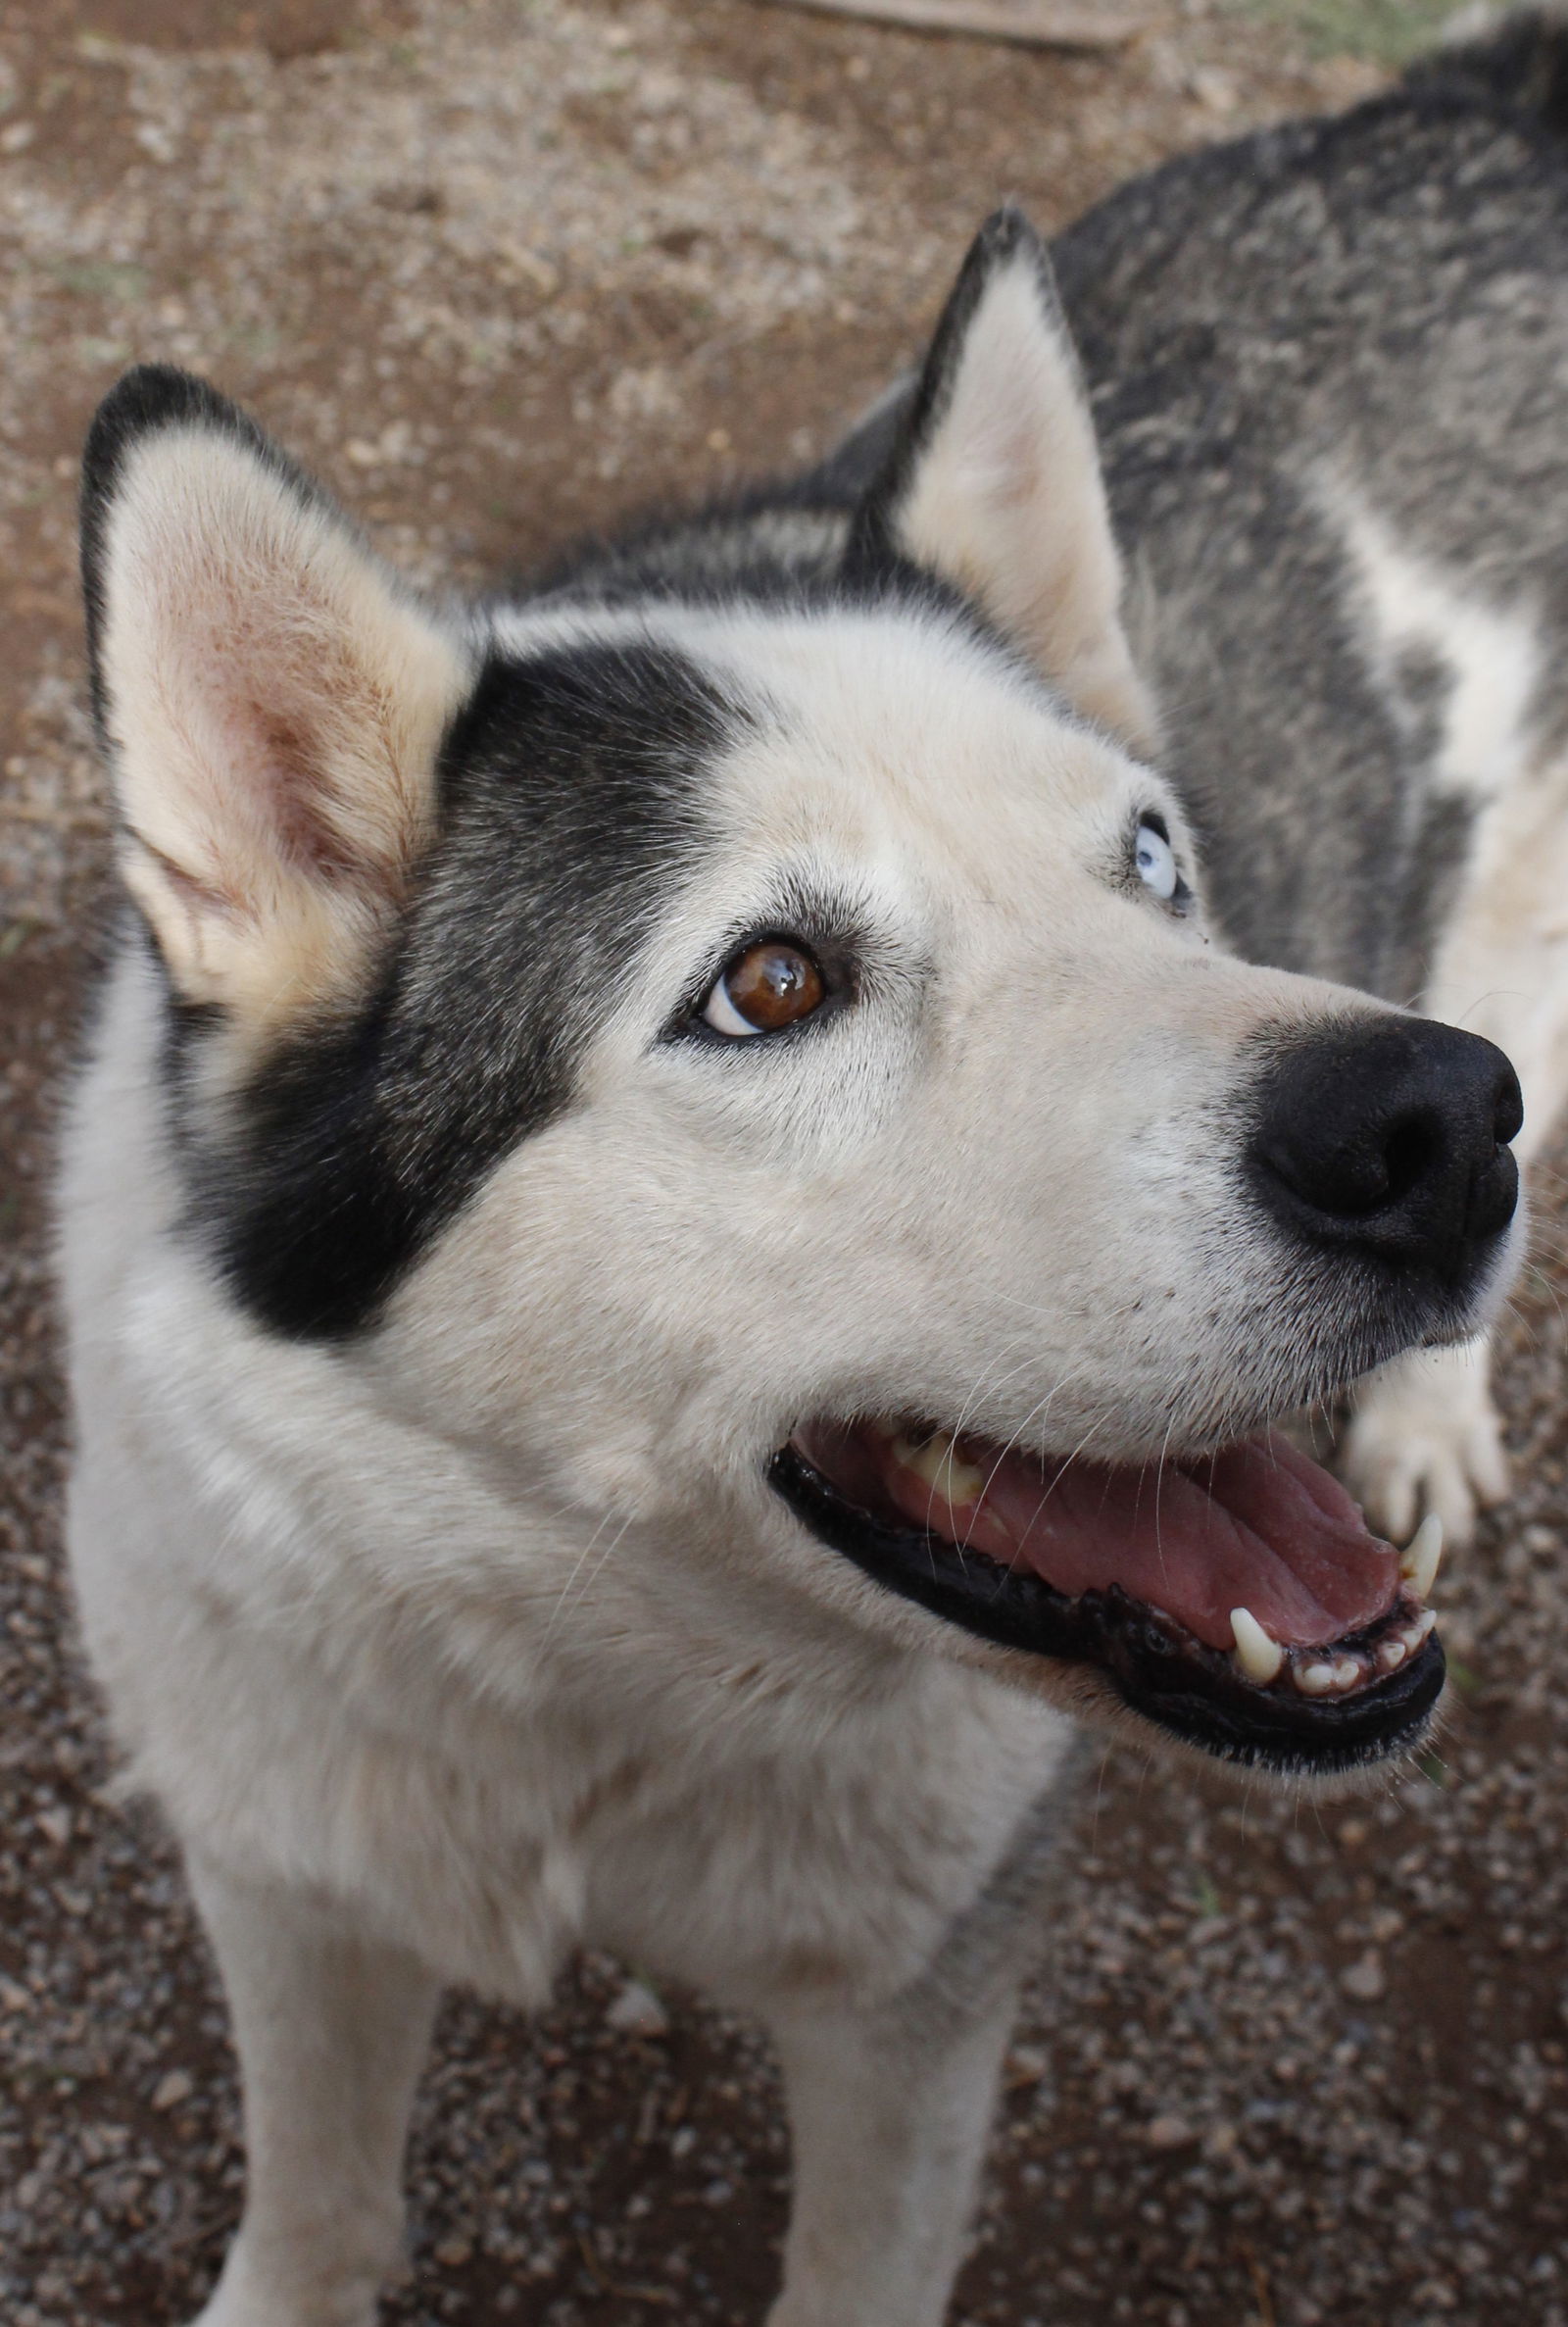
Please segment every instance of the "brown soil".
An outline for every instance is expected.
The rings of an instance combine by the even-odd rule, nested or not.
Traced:
[[[170,1851],[148,1813],[121,1806],[59,1584],[62,1409],[46,1279],[49,1128],[103,912],[104,806],[82,718],[72,503],[75,456],[92,404],[125,361],[160,355],[212,372],[339,489],[391,554],[420,573],[478,580],[627,507],[808,454],[911,350],[977,218],[1013,193],[1049,227],[1166,152],[1279,113],[1343,102],[1368,84],[1363,67],[1298,62],[1277,37],[1195,11],[1117,58],[1069,58],[875,31],[738,0],[15,0],[0,22],[0,203],[7,359],[0,384],[0,580],[10,648],[0,668],[0,1389],[7,1450],[0,1484],[0,2313],[16,2327],[165,2327],[193,2311],[239,2203],[235,2097],[220,2003]],[[1446,1591],[1461,1687],[1442,1758],[1349,1809],[1230,1799],[1110,1754],[1085,1822],[1072,1903],[1018,2032],[982,2220],[956,2315],[977,2327],[1159,2322],[1165,2327],[1566,2327],[1568,1721],[1563,1711],[1562,1211],[1544,1174],[1539,1253],[1512,1328],[1505,1378],[1521,1498]],[[411,2167],[414,2267],[396,2320],[757,2322],[772,2288],[788,2177],[775,2085],[757,2038],[675,2000],[663,2034],[622,2035],[606,2018],[625,1970],[592,1958],[536,2025],[464,1999],[451,2004],[419,2105]]]

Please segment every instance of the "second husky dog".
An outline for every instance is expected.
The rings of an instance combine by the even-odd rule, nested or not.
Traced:
[[[1350,982],[1492,1037],[1509,1054],[1526,1090],[1523,1161],[1538,1152],[1568,1095],[1568,470],[1562,445],[1568,375],[1568,37],[1562,10],[1517,15],[1486,42],[1435,54],[1397,90],[1339,122],[1289,125],[1137,182],[1085,219],[1056,251],[1064,300],[1094,386],[1118,533],[1134,548],[1143,591],[1138,660],[1164,710],[1166,761],[1198,824],[1211,900],[1229,940],[1250,957]],[[1426,1510],[1459,1543],[1507,1485],[1483,1340],[1400,1359],[1358,1387],[1340,1464],[1374,1524],[1403,1542]]]
[[[119,804],[127,919],[71,1132],[64,1247],[79,1441],[70,1529],[85,1630],[123,1746],[176,1826],[232,2004],[246,2093],[249,2197],[207,2327],[365,2327],[397,2244],[404,2120],[443,1980],[535,2001],[584,1939],[763,2015],[783,2055],[795,2140],[796,2200],[775,2327],[936,2327],[956,2263],[1018,1975],[1036,1949],[1081,1714],[1294,1778],[1369,1766],[1420,1739],[1442,1685],[1428,1525],[1404,1560],[1269,1423],[1405,1351],[1481,1330],[1512,1264],[1518,1085],[1492,1043],[1391,1008],[1324,975],[1414,993],[1420,962],[1456,963],[1501,882],[1523,929],[1554,801],[1542,490],[1494,419],[1544,392],[1528,248],[1561,255],[1568,180],[1543,127],[1479,69],[1335,124],[1253,141],[1126,195],[1063,245],[1128,543],[1154,595],[1146,647],[1181,781],[1159,770],[1158,712],[1127,642],[1119,559],[1076,366],[1040,245],[1006,213],[975,244],[913,393],[803,483],[592,554],[538,590],[464,611],[419,602],[233,406],[177,372],[132,373],[99,413],[84,469],[84,553],[96,707]],[[1405,442],[1424,410],[1456,464],[1449,508],[1434,512]],[[1519,245],[1476,246],[1469,184],[1481,150]],[[1423,237],[1449,253],[1441,300],[1391,260]],[[1264,968],[1213,943],[1202,898],[1202,835],[1230,937]],[[1472,312],[1493,410],[1466,369]]]
[[[1568,319],[1568,31],[1562,9],[1515,12],[1487,38],[1434,53],[1393,92],[1338,120],[1291,124],[1155,171],[1103,202],[1054,245],[1056,278],[1089,383],[1115,529],[1132,554],[1134,658],[1160,705],[1163,758],[1198,827],[1210,907],[1243,954],[1354,984],[1487,1034],[1508,1051],[1526,1087],[1525,1157],[1537,1152],[1568,1097],[1568,717],[1562,427]],[[1396,1360],[1358,1386],[1340,1462],[1373,1522],[1403,1542],[1428,1510],[1458,1543],[1507,1483],[1483,1338]],[[900,390],[843,449],[833,474],[846,489],[869,476],[907,399]]]

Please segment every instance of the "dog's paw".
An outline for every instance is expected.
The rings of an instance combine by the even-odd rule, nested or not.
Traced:
[[[361,2273],[332,2274],[324,2272],[302,2283],[297,2271],[288,2272],[288,2284],[274,2283],[267,2272],[252,2267],[250,2250],[237,2241],[216,2290],[191,2327],[374,2327],[378,2308],[374,2286]]]
[[[1446,1544],[1464,1545],[1473,1534],[1479,1510],[1507,1499],[1509,1483],[1498,1419],[1490,1395],[1487,1346],[1478,1342],[1451,1350],[1412,1353],[1380,1369],[1357,1391],[1351,1418],[1340,1444],[1338,1466],[1348,1488],[1362,1505],[1370,1525],[1396,1543],[1405,1543],[1428,1511],[1442,1519]]]
[[[269,2296],[257,2290],[220,2286],[191,2327],[375,2327],[375,2302],[359,2297],[341,2306],[325,2295],[299,2301],[280,2296]]]
[[[295,2327],[300,2314],[295,2309],[282,2307],[250,2290],[237,2288],[231,2283],[220,2283],[209,2302],[191,2323],[191,2327]]]

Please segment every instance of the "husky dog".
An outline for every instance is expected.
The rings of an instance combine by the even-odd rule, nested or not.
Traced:
[[[1528,1095],[1521,1162],[1538,1152],[1568,1093],[1568,470],[1560,441],[1568,357],[1568,38],[1561,10],[1518,17],[1489,43],[1433,57],[1404,89],[1337,123],[1291,126],[1133,186],[1086,220],[1061,249],[1062,279],[1113,458],[1112,516],[1141,560],[1152,617],[1143,664],[1167,710],[1168,761],[1198,829],[1215,914],[1242,954],[1364,987],[1489,1036],[1509,1054]],[[1459,1542],[1507,1486],[1483,1340],[1395,1360],[1356,1391],[1341,1464],[1373,1522],[1402,1542],[1427,1510]]]
[[[1129,606],[1138,666],[1161,707],[1162,761],[1194,821],[1212,919],[1242,955],[1357,985],[1489,1035],[1511,1056],[1527,1094],[1524,1161],[1539,1151],[1568,1092],[1568,477],[1561,441],[1568,336],[1568,9],[1517,12],[1486,40],[1436,52],[1395,91],[1336,121],[1296,123],[1157,170],[1100,205],[1054,245],[1056,278],[1090,387],[1115,529],[1137,575]],[[1340,1463],[1374,1523],[1404,1542],[1427,1510],[1460,1543],[1508,1484],[1489,1385],[1486,1338],[1396,1359],[1357,1387]],[[868,477],[904,400],[896,395],[840,456],[841,483]]]
[[[936,2327],[958,2256],[1015,1988],[1047,1913],[1081,1717],[1299,1781],[1375,1765],[1422,1737],[1444,1679],[1427,1595],[1449,1475],[1424,1446],[1442,1393],[1479,1429],[1475,1362],[1432,1357],[1484,1330],[1514,1262],[1518,1084],[1494,1043],[1351,989],[1480,1007],[1550,1094],[1561,836],[1550,393],[1568,337],[1556,277],[1568,178],[1518,86],[1553,46],[1540,37],[1506,84],[1499,48],[1332,125],[1279,132],[1164,172],[1068,235],[1059,262],[1097,397],[1112,494],[1044,252],[1017,214],[994,219],[972,249],[916,383],[805,481],[587,554],[538,588],[468,610],[421,603],[240,412],[178,372],[134,371],[100,410],[84,465],[84,557],[95,706],[117,793],[127,916],[71,1129],[63,1239],[79,1437],[70,1532],[87,1640],[134,1771],[171,1814],[231,2000],[244,2076],[250,2191],[207,2327],[365,2327],[397,2246],[404,2121],[442,1981],[535,2001],[584,1940],[763,2016],[783,2057],[795,2142],[795,2205],[774,2327]],[[1434,1506],[1404,1560],[1271,1422],[1391,1364],[1361,1408],[1352,1454],[1401,1523]],[[1470,1436],[1454,1449],[1465,1491],[1489,1484]]]

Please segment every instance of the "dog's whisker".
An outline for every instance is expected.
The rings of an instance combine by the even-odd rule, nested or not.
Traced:
[[[548,1647],[556,1625],[572,1597],[573,1588],[584,1565],[591,1556],[609,1519],[609,1514],[600,1522],[579,1553],[554,1606],[540,1642],[541,1652]],[[631,1523],[633,1514],[627,1514],[594,1571],[603,1563],[603,1557],[609,1557],[618,1546]]]

